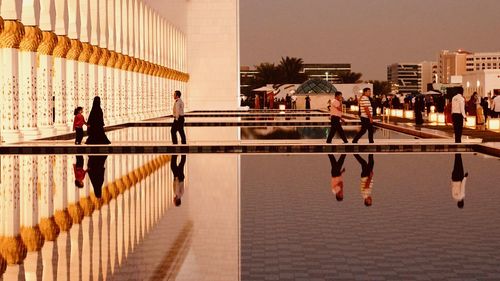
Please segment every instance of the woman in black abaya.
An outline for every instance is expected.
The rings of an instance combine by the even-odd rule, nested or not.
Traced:
[[[87,122],[88,129],[87,130],[88,137],[85,144],[109,144],[111,143],[105,134],[104,127],[103,112],[100,105],[100,97],[96,96],[93,101],[93,105]]]

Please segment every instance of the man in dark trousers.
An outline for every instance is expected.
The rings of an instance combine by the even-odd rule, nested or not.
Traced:
[[[461,209],[464,207],[465,189],[466,180],[468,176],[468,172],[464,172],[462,158],[460,153],[455,154],[454,164],[452,172],[452,178],[451,187],[452,195],[453,199],[457,202],[457,207]]]
[[[337,131],[344,143],[348,143],[347,139],[345,135],[342,127],[340,121],[341,123],[342,115],[342,93],[338,91],[338,92],[335,93],[335,97],[331,103],[330,112],[331,124],[330,131],[327,138],[326,143],[331,143],[334,136]]]
[[[173,183],[174,195],[173,201],[176,207],[180,206],[181,204],[181,199],[184,194],[184,178],[185,180],[184,171],[184,167],[186,160],[186,155],[181,155],[181,159],[179,164],[177,164],[177,161],[178,155],[172,155],[171,162],[171,170],[174,177]]]
[[[372,200],[373,180],[374,172],[373,174],[374,163],[374,159],[373,154],[368,154],[368,162],[363,159],[358,153],[353,155],[360,164],[362,169],[361,174],[360,190],[365,206],[368,207],[372,205]]]
[[[452,119],[454,131],[455,139],[455,143],[461,143],[461,139],[464,121],[467,121],[467,118],[465,110],[465,99],[463,96],[463,91],[464,93],[463,87],[457,87],[457,93],[453,96],[452,101]]]
[[[368,131],[368,138],[370,143],[374,143],[373,136],[374,131],[373,124],[373,115],[372,108],[370,100],[371,92],[371,88],[363,88],[363,94],[360,99],[359,103],[361,123],[361,129],[358,133],[353,139],[352,143],[357,143],[360,138]]]
[[[342,154],[339,158],[337,162],[333,154],[328,154],[331,166],[331,187],[332,193],[336,195],[335,196],[337,201],[342,201],[344,197],[343,192],[344,185],[343,184],[343,179],[342,175],[345,171],[345,168],[342,167],[346,157],[346,154]]]
[[[181,99],[181,92],[177,90],[176,90],[174,94],[175,104],[174,102],[173,110],[173,114],[174,120],[171,129],[171,135],[173,144],[178,144],[177,135],[178,131],[181,138],[181,142],[182,144],[186,144],[186,138],[184,130],[184,121],[185,123],[184,114],[184,104],[182,100]]]

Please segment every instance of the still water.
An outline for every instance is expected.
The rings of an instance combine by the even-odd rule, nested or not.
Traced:
[[[25,156],[2,156],[0,247],[3,261],[10,261],[2,280],[251,280],[278,279],[282,280],[393,279],[486,279],[500,276],[500,226],[496,223],[500,209],[500,192],[498,188],[500,160],[473,154],[326,155],[257,155],[191,154],[187,155]]]

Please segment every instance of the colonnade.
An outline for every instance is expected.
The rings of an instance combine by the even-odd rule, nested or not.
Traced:
[[[72,131],[73,111],[78,106],[84,107],[84,116],[89,114],[95,96],[100,96],[106,125],[110,125],[161,116],[171,112],[173,90],[181,90],[184,94],[189,77],[187,70],[187,41],[184,33],[140,0],[11,0],[1,1],[0,14],[0,89],[1,94],[0,119],[0,136],[4,142],[17,142]]]
[[[17,280],[17,276],[24,275],[26,280],[40,280],[40,272],[43,272],[42,280],[105,280],[114,273],[146,235],[173,204],[173,177],[169,167],[170,157],[153,155],[113,155],[103,159],[104,156],[94,156],[106,161],[101,199],[95,196],[93,182],[86,175],[83,188],[76,188],[75,183],[74,166],[76,162],[74,155],[6,156],[1,155],[2,178],[0,193],[0,279],[7,280]],[[142,137],[154,139],[167,138],[167,131],[156,128],[143,132],[139,127],[114,132],[135,141]],[[42,265],[37,263],[41,254]],[[87,164],[90,159],[85,156],[84,160]],[[21,271],[20,263],[25,264]]]

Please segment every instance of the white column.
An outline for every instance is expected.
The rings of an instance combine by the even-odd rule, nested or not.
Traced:
[[[83,44],[82,51],[79,55],[78,60],[78,106],[84,107],[85,112],[89,113],[91,109],[92,105],[92,100],[89,95],[89,61],[93,51],[92,46],[89,44],[90,40],[90,21],[89,0],[80,0],[80,15],[81,19],[80,30],[80,40]]]
[[[68,187],[73,188],[74,184],[68,185],[68,177],[74,178],[73,169],[68,171],[67,156],[65,155],[55,155],[55,161],[52,165],[54,171],[53,175],[54,181],[53,190],[54,188],[54,215],[55,221],[59,228],[62,232],[66,232],[70,229],[72,225],[72,221],[69,215],[68,210]]]
[[[4,142],[16,142],[20,140],[21,136],[19,129],[19,110],[18,106],[19,100],[19,59],[18,55],[19,51],[19,45],[24,34],[24,26],[19,22],[20,18],[20,0],[3,1],[1,8],[1,12],[4,22],[4,29],[0,36],[0,55],[3,59],[2,74],[0,77],[1,104],[0,102],[0,123],[1,127],[0,132],[0,136]]]
[[[123,61],[121,67],[121,94],[120,103],[121,119],[119,123],[123,123],[129,121],[129,110],[128,106],[129,94],[129,90],[128,70],[128,66],[130,62],[129,51],[129,40],[128,36],[129,34],[128,29],[130,28],[128,25],[129,21],[128,14],[128,0],[122,0],[122,47]]]
[[[105,1],[101,1],[99,7],[99,13],[100,35],[99,46],[101,49],[101,56],[98,63],[98,94],[101,98],[101,106],[103,110],[104,120],[107,126],[109,104],[107,91],[108,73],[109,75],[108,69],[106,66],[108,61],[110,58],[110,53],[108,49],[108,40],[109,36],[108,23],[108,3]]]
[[[114,110],[113,118],[111,121],[112,125],[121,122],[122,114],[121,108],[120,108],[122,96],[122,82],[121,75],[122,77],[121,65],[123,64],[122,45],[122,7],[121,2],[124,0],[116,0],[115,3],[115,50],[117,54],[117,59],[114,66],[114,97],[113,112]]]
[[[82,44],[80,41],[80,29],[78,25],[80,21],[79,0],[68,0],[68,17],[69,21],[68,26],[68,37],[70,38],[71,46],[66,55],[66,115],[67,127],[69,131],[73,131],[74,110],[76,107],[81,105],[83,107],[87,105],[84,101],[79,100],[79,76],[78,69],[79,65],[78,60],[83,48]],[[84,116],[90,112],[90,108],[84,108]]]
[[[92,46],[92,53],[89,60],[89,104],[93,104],[94,97],[98,96],[98,63],[100,58],[101,52],[99,46],[100,37],[99,14],[99,0],[90,0],[89,10],[91,31],[90,34],[90,41],[89,41]]]
[[[135,83],[133,70],[135,65],[135,59],[134,61],[135,53],[135,45],[134,28],[135,30],[134,22],[135,0],[127,0],[128,4],[128,19],[127,17],[128,25],[128,50],[129,62],[127,70],[127,91],[128,95],[127,100],[127,122],[134,119],[134,99],[136,94],[134,85]]]
[[[145,40],[145,59],[146,63],[145,80],[145,87],[144,91],[145,103],[145,118],[151,118],[151,106],[152,102],[151,97],[152,99],[151,90],[151,78],[149,74],[150,70],[151,54],[150,46],[151,42],[150,43],[151,21],[151,11],[149,7],[145,6],[145,22],[144,26]]]
[[[139,3],[139,17],[138,21],[139,29],[138,35],[139,47],[139,54],[138,58],[140,59],[140,66],[138,66],[139,70],[138,77],[138,96],[140,97],[138,101],[138,116],[141,121],[145,118],[144,112],[145,114],[145,102],[147,98],[145,94],[146,93],[145,88],[144,68],[145,56],[145,34],[144,30],[145,16],[145,9],[144,4],[141,0]]]
[[[71,42],[67,36],[68,32],[68,6],[67,0],[58,0],[56,3],[56,25],[55,32],[58,37],[58,43],[55,48],[53,53],[54,59],[54,66],[53,87],[55,99],[54,111],[55,117],[55,127],[58,133],[65,133],[68,129],[68,123],[72,123],[73,119],[67,119],[68,116],[67,111],[73,111],[73,108],[67,108],[66,97],[66,57],[67,53],[71,47]]]
[[[40,15],[52,15],[40,17],[40,28],[43,32],[43,39],[37,50],[38,54],[37,85],[37,126],[43,136],[49,136],[55,134],[55,129],[53,123],[53,86],[52,82],[53,68],[53,51],[57,44],[57,37],[53,31],[55,30],[55,15],[50,12],[55,6],[54,0],[40,0]]]
[[[110,57],[107,61],[106,66],[107,81],[106,86],[107,89],[106,94],[106,98],[107,102],[104,105],[105,108],[104,111],[105,124],[112,124],[112,120],[114,120],[115,113],[114,109],[115,99],[115,93],[116,91],[114,82],[115,72],[114,66],[116,61],[115,42],[115,0],[108,0],[107,4],[108,38],[108,49],[110,52]]]
[[[139,73],[140,65],[139,60],[140,56],[139,21],[139,5],[140,0],[133,0],[133,23],[132,25],[134,29],[133,39],[134,47],[134,60],[133,79],[132,77],[133,83],[133,103],[132,101],[133,107],[132,109],[133,115],[132,119],[136,121],[140,120],[139,111],[139,102],[141,98],[140,93],[140,88]]]
[[[40,155],[38,159],[38,179],[40,191],[39,206],[40,224],[40,229],[46,241],[55,241],[60,231],[60,230],[54,219],[54,181],[53,168],[55,160],[55,156],[51,155]]]
[[[39,0],[33,1],[24,1],[23,6],[22,21],[25,26],[25,34],[20,43],[19,61],[20,65],[19,72],[19,126],[23,140],[31,140],[39,137],[39,132],[37,128],[36,117],[37,117],[36,110],[36,51],[42,39],[42,31],[38,28],[39,22],[37,19],[35,8],[39,5]]]

